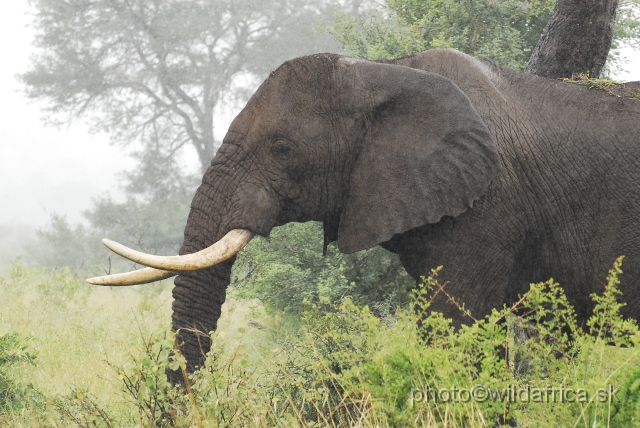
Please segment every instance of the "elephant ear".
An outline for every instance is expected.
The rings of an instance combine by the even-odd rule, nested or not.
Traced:
[[[346,83],[353,93],[349,98],[352,109],[366,118],[365,133],[359,145],[359,153],[351,173],[349,194],[341,214],[337,236],[338,247],[341,251],[349,253],[368,248],[389,240],[395,235],[425,224],[438,222],[443,216],[457,216],[472,206],[473,202],[482,196],[496,173],[498,160],[495,145],[485,124],[465,94],[450,80],[436,74],[400,66],[359,61],[343,62]]]

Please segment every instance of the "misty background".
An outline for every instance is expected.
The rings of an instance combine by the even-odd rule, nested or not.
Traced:
[[[0,169],[0,266],[32,251],[38,246],[36,230],[47,230],[52,222],[59,225],[61,219],[69,225],[87,224],[85,212],[99,200],[106,198],[113,203],[126,203],[126,194],[122,186],[130,183],[124,173],[134,171],[143,161],[132,158],[133,153],[142,151],[140,146],[113,145],[108,132],[92,132],[82,119],[57,127],[44,124],[49,118],[43,108],[45,103],[28,99],[25,94],[25,86],[16,76],[27,71],[35,49],[32,44],[35,36],[34,9],[29,7],[28,2],[12,2],[0,17],[2,51],[5,55],[0,72],[0,87],[2,115],[3,119],[0,123],[0,158],[2,162]],[[234,78],[235,92],[239,94],[238,99],[224,99],[217,107],[214,118],[214,138],[218,146],[231,122],[249,96],[263,79],[241,73]],[[196,177],[201,175],[201,166],[196,151],[187,147],[176,152],[175,156],[182,177]],[[294,24],[310,37],[317,36],[320,51],[338,52],[338,43],[326,32],[308,28],[307,21]],[[274,48],[281,51],[277,56],[288,58],[319,51],[310,48],[288,56],[285,48],[274,42]],[[262,52],[265,58],[275,56],[273,52]],[[293,45],[304,45],[305,41],[297,40]]]
[[[116,202],[125,202],[125,193],[121,187],[124,172],[132,170],[138,163],[131,155],[133,149],[110,144],[109,136],[105,133],[91,134],[82,121],[60,128],[45,126],[42,119],[46,118],[42,103],[30,101],[24,94],[24,85],[16,79],[16,75],[28,71],[30,57],[34,51],[32,44],[35,34],[28,2],[7,2],[0,17],[1,45],[3,60],[0,69],[0,106],[1,110],[0,133],[0,266],[26,253],[25,244],[35,245],[37,228],[46,228],[55,213],[73,224],[87,221],[81,213],[91,208],[97,199],[109,197]],[[623,81],[640,80],[640,52],[629,47],[620,49],[621,56],[629,61],[619,70],[612,71],[610,77]],[[219,143],[232,120],[244,104],[229,102],[216,112],[214,134]],[[199,176],[200,164],[195,150],[180,150],[177,163],[184,175]],[[339,45],[320,30],[316,30],[317,37],[322,39],[322,51],[339,52]],[[245,90],[251,93],[257,88],[261,79],[245,78]],[[271,52],[262,52],[266,57],[271,56]]]

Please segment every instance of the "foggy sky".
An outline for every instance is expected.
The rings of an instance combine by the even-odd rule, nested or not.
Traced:
[[[27,1],[16,1],[5,4],[0,19],[2,67],[0,67],[0,160],[0,224],[13,223],[41,224],[47,221],[51,212],[66,213],[70,220],[80,220],[79,212],[90,207],[91,199],[116,186],[116,172],[133,164],[119,149],[109,146],[107,137],[89,135],[83,126],[73,126],[69,129],[58,130],[54,128],[44,127],[40,120],[42,116],[38,106],[30,103],[21,93],[22,86],[15,78],[15,74],[26,71],[30,52],[33,30],[27,26],[31,19],[26,15]]]
[[[27,1],[4,2],[0,16],[0,51],[2,55],[2,66],[0,70],[0,180],[0,260],[15,257],[13,248],[36,227],[45,225],[52,213],[64,214],[73,222],[81,220],[81,211],[88,209],[92,203],[92,199],[109,193],[117,199],[122,195],[117,186],[118,172],[132,168],[134,163],[121,148],[110,146],[106,135],[90,135],[81,123],[61,130],[44,126],[40,120],[42,116],[38,106],[30,103],[21,93],[21,85],[15,78],[16,74],[27,70],[33,32],[28,26],[31,20],[27,13]],[[635,61],[626,66],[628,72],[614,77],[623,80],[640,80],[640,52],[626,51],[626,55]],[[222,119],[216,130],[224,135],[231,117]],[[185,160],[186,168],[198,168],[196,157]]]

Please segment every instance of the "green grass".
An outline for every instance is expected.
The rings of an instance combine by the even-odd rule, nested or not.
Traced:
[[[29,385],[49,399],[51,421],[57,419],[54,402],[55,397],[88,396],[117,419],[126,420],[136,409],[129,401],[115,367],[124,367],[130,364],[133,356],[138,355],[158,330],[169,330],[171,315],[171,284],[167,281],[154,285],[117,288],[89,286],[65,270],[51,271],[46,269],[29,268],[17,261],[0,278],[0,334],[19,333],[21,344],[37,355],[34,365],[24,363],[13,369],[15,376],[25,385]],[[249,326],[249,321],[261,312],[256,301],[237,302],[232,299],[224,305],[218,334],[235,343],[264,335],[260,329]],[[15,413],[5,414],[5,422],[17,426],[32,426],[43,422],[41,407]],[[237,329],[250,332],[243,336]]]
[[[141,342],[141,337],[161,323],[167,324],[166,317],[170,312],[169,292],[166,286],[156,286],[162,291],[151,299],[136,290],[92,289],[65,271],[49,272],[43,269],[28,269],[20,264],[14,264],[10,273],[4,277],[0,297],[0,332],[17,332],[26,337],[29,347],[38,353],[36,370],[25,366],[24,377],[39,390],[48,395],[68,393],[72,388],[82,388],[102,396],[108,404],[115,398],[110,392],[118,389],[111,381],[109,368],[105,361],[120,363],[125,360],[129,349]]]
[[[309,304],[302,320],[265,312],[259,302],[234,299],[233,292],[225,306],[205,370],[193,375],[188,392],[170,387],[163,376],[167,364],[181,364],[180,356],[171,357],[170,312],[170,283],[116,289],[89,287],[64,270],[54,272],[26,267],[17,261],[3,276],[0,282],[0,338],[9,337],[2,355],[36,355],[32,365],[29,358],[13,359],[10,366],[0,357],[0,374],[6,372],[16,390],[34,392],[16,396],[22,403],[2,407],[0,424],[14,426],[362,426],[407,426],[490,427],[505,421],[517,421],[520,426],[640,426],[640,337],[636,323],[620,318],[616,279],[622,272],[619,262],[611,272],[605,293],[594,298],[597,308],[585,331],[579,327],[559,285],[552,281],[534,285],[516,306],[495,311],[486,318],[456,332],[439,314],[423,315],[423,330],[416,326],[417,313],[429,306],[422,294],[415,295],[413,309],[381,319],[346,298],[329,312]],[[453,391],[530,391],[526,399],[467,400],[463,394],[450,401]],[[557,394],[571,389],[584,392],[584,402],[559,401]],[[609,387],[619,390],[615,399],[599,401],[598,392],[607,392]],[[428,287],[439,287],[436,270],[426,281]],[[548,394],[540,400],[533,393]]]

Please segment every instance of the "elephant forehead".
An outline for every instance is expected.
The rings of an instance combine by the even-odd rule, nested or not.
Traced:
[[[331,100],[319,93],[316,88],[287,87],[280,81],[265,82],[254,95],[245,107],[232,123],[229,131],[237,136],[233,139],[261,140],[279,137],[301,142],[322,138],[331,132],[332,123],[338,123],[334,119],[337,113],[330,109]]]
[[[260,109],[247,107],[233,122],[228,132],[242,138],[254,137],[265,138],[288,138],[294,140],[306,140],[319,138],[327,134],[330,129],[330,121],[325,117],[302,108],[290,109]]]
[[[287,117],[284,121],[283,125],[289,130],[292,138],[316,139],[325,135],[330,125],[328,121],[319,116],[309,115],[302,117]]]

